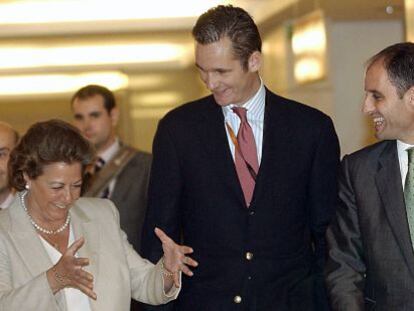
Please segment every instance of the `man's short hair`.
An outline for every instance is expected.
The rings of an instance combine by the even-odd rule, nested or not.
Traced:
[[[101,95],[103,97],[104,101],[104,106],[109,114],[116,105],[115,97],[113,93],[108,89],[105,87],[98,85],[88,85],[84,87],[83,87],[76,92],[72,97],[71,102],[72,106],[76,98],[77,99],[83,100],[97,95]]]
[[[192,31],[192,34],[197,43],[204,45],[216,42],[225,37],[227,37],[231,40],[234,55],[241,61],[243,68],[247,70],[249,58],[253,52],[257,51],[261,52],[262,41],[257,27],[251,16],[244,10],[238,7],[220,5],[210,9],[199,17]]]
[[[368,70],[375,62],[381,61],[388,75],[390,82],[396,87],[398,96],[402,98],[407,91],[414,85],[414,43],[408,42],[403,42],[392,45],[384,49],[369,59],[367,65]]]

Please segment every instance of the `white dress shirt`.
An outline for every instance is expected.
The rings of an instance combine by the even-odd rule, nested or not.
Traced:
[[[264,122],[264,118],[265,102],[266,91],[262,80],[260,86],[257,92],[245,103],[241,107],[246,108],[247,112],[247,119],[252,129],[255,140],[259,166],[261,161],[262,155],[263,133]],[[240,107],[240,106],[233,104],[231,104],[226,106],[222,107],[222,109],[224,116],[224,120],[232,129],[236,136],[240,126],[241,121],[237,114],[233,112],[232,107]],[[226,124],[223,125],[225,126],[230,149],[234,160],[235,154],[235,147],[233,143],[229,132],[227,128]]]
[[[399,163],[401,175],[403,190],[405,186],[405,181],[408,169],[408,156],[407,149],[413,148],[414,146],[412,145],[407,144],[401,141],[397,140],[397,147]]]
[[[65,297],[67,305],[67,311],[91,311],[89,302],[89,298],[84,293],[77,289],[73,288],[64,288],[63,290]],[[62,254],[45,240],[42,236],[39,235],[41,241],[53,264],[54,265],[59,261],[62,256]],[[68,247],[75,241],[72,226],[70,226],[69,236]]]

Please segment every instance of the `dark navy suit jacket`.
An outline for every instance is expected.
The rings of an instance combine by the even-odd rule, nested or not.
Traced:
[[[153,261],[158,260],[162,254],[161,244],[153,232],[155,226],[159,227],[174,239],[192,247],[194,251],[193,257],[199,262],[192,278],[184,277],[182,291],[175,305],[175,310],[193,311],[198,310],[226,311],[237,310],[322,310],[316,304],[323,291],[322,271],[326,253],[325,231],[332,215],[336,199],[336,176],[339,160],[339,149],[337,137],[330,118],[317,110],[278,96],[266,90],[266,97],[262,157],[253,198],[250,208],[246,207],[227,139],[221,107],[210,96],[182,106],[170,112],[160,121],[153,146],[153,158],[148,197],[148,208],[144,227],[142,244],[143,256]]]

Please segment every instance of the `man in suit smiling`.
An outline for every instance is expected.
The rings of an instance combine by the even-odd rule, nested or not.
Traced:
[[[200,264],[192,278],[184,278],[181,296],[175,305],[176,310],[267,310],[323,310],[325,301],[318,301],[317,297],[323,296],[322,268],[325,256],[325,230],[329,222],[336,195],[336,171],[339,160],[338,141],[330,118],[317,110],[278,96],[267,89],[259,75],[262,62],[260,34],[252,18],[243,9],[230,6],[218,6],[201,15],[192,31],[196,42],[195,57],[201,79],[212,94],[206,97],[184,105],[168,113],[159,123],[153,147],[153,165],[150,179],[148,208],[143,234],[143,254],[154,262],[161,253],[161,245],[153,234],[154,227],[159,226],[175,239],[181,238],[194,249],[194,256]]]
[[[375,134],[380,142],[344,157],[339,182],[340,201],[337,210],[337,214],[328,232],[329,254],[327,269],[327,282],[333,309],[354,311],[363,310],[414,310],[414,259],[413,244],[414,238],[414,140],[414,43],[401,43],[387,47],[369,60],[366,71],[365,87],[366,96],[363,104],[363,112],[371,118],[374,124]]]

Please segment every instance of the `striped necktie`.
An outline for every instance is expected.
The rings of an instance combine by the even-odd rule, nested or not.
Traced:
[[[95,163],[95,174],[99,172],[102,169],[106,162],[100,157],[99,156]],[[99,197],[104,198],[109,198],[109,186],[108,186],[100,193]]]
[[[255,141],[252,129],[247,119],[247,111],[245,108],[237,107],[233,107],[232,110],[239,117],[241,122],[237,136],[237,143],[235,143],[235,164],[237,173],[243,192],[247,207],[249,207],[251,203],[255,186],[256,178],[259,168],[256,144]]]
[[[410,231],[411,241],[414,248],[414,147],[406,150],[408,154],[408,168],[406,177],[405,182],[404,191],[404,195],[408,222]]]

